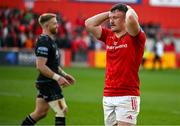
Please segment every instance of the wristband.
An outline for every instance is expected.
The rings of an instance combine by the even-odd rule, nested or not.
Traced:
[[[66,76],[68,74],[62,70],[61,74],[62,72],[62,75]]]
[[[56,80],[57,82],[60,77],[60,75],[59,75],[55,73],[54,72],[52,79]]]

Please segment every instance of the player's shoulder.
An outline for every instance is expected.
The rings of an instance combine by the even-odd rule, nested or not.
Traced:
[[[42,46],[43,45],[50,46],[50,43],[52,43],[48,41],[51,41],[50,37],[48,35],[42,34],[37,38],[37,41],[36,46]]]
[[[50,40],[48,35],[42,34],[38,37],[37,43],[38,42],[46,42]]]
[[[141,37],[140,38],[145,40],[146,39],[146,35],[143,29],[141,28],[137,36]]]
[[[145,35],[145,33],[143,29],[141,27],[140,29],[140,33],[144,35]]]
[[[129,33],[126,35],[132,38],[138,39],[139,38],[146,38],[145,32],[144,32],[142,28],[141,27],[137,35],[135,36],[130,35]]]

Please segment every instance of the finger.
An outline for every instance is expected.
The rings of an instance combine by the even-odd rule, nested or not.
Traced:
[[[66,84],[65,83],[69,84],[69,83],[66,78],[62,77],[60,81],[61,81],[62,84]]]
[[[68,79],[67,79],[69,83],[72,83],[70,84],[74,83],[74,80],[70,78]]]
[[[60,86],[63,88],[68,87],[70,85],[66,85],[66,83],[65,83]]]
[[[58,81],[58,84],[61,85],[59,86],[63,88],[67,86],[66,85],[70,84],[69,83],[66,79],[62,79]]]
[[[71,76],[69,76],[68,80],[72,82],[70,83],[74,83],[75,81],[75,79]]]
[[[73,76],[69,75],[66,77],[72,79],[70,80],[75,80]]]
[[[68,80],[64,79],[64,83],[67,85],[71,85]]]
[[[70,76],[66,78],[69,83],[72,84],[75,82],[73,77],[70,77]]]
[[[73,77],[70,78],[72,79],[70,80],[75,81],[75,78]]]
[[[65,79],[64,82],[65,80],[64,87],[66,87],[72,85],[69,81]]]

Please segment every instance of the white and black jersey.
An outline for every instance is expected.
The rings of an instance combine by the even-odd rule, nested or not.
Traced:
[[[53,39],[52,39],[47,35],[42,34],[42,36],[41,34],[37,40],[37,42],[35,48],[35,53],[36,57],[43,57],[47,58],[47,62],[46,64],[53,72],[58,73],[58,68],[60,61],[60,56],[59,51],[57,45]],[[38,77],[36,82],[37,84],[40,83],[46,83],[54,81],[53,79],[46,77],[42,74],[40,73]]]

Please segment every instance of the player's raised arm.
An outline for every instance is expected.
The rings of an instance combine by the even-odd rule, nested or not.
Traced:
[[[128,7],[128,11],[126,12],[126,16],[125,20],[126,24],[126,29],[129,34],[133,36],[135,36],[139,33],[140,27],[138,20],[138,17],[135,11],[134,12],[134,8],[133,10],[130,6],[126,6]]]
[[[101,36],[102,28],[101,29],[101,24],[105,21],[109,19],[109,12],[110,11],[101,13],[89,18],[85,21],[85,25],[88,32],[91,32],[98,40]]]

